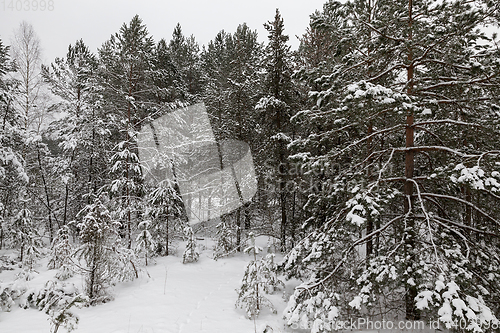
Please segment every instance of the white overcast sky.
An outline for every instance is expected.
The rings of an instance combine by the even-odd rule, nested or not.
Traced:
[[[309,22],[309,15],[320,9],[327,0],[168,0],[161,1],[147,0],[127,0],[123,1],[101,0],[53,0],[53,11],[16,10],[15,6],[20,6],[25,0],[0,0],[0,38],[9,46],[13,32],[23,20],[32,24],[41,41],[44,62],[52,62],[55,57],[65,57],[68,46],[81,37],[94,53],[112,34],[117,32],[124,22],[128,23],[135,14],[139,15],[156,41],[162,38],[170,40],[175,25],[179,22],[185,35],[194,35],[200,46],[209,43],[221,29],[233,33],[239,24],[246,22],[251,29],[258,31],[260,41],[266,41],[267,33],[263,27],[264,22],[273,20],[276,8],[279,8],[285,22],[285,33],[290,36],[290,44],[294,49],[298,47],[298,39],[294,36],[303,34]],[[29,0],[41,4],[42,0]],[[8,6],[11,2],[14,6],[13,10]]]

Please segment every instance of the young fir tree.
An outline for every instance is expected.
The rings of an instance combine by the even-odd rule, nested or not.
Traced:
[[[183,219],[183,207],[182,199],[179,195],[173,183],[164,180],[154,187],[148,190],[148,194],[146,198],[147,202],[145,212],[145,216],[150,217],[151,224],[149,228],[153,240],[156,246],[154,253],[158,255],[169,255],[171,252],[173,234],[180,229]]]
[[[79,316],[75,314],[70,310],[74,307],[80,308],[87,303],[87,299],[81,295],[77,295],[70,299],[66,299],[61,302],[58,302],[59,308],[57,309],[51,309],[46,313],[50,315],[51,333],[57,333],[60,327],[64,327],[68,333],[76,330],[79,320]]]
[[[318,164],[334,171],[323,182],[321,191],[310,197],[311,216],[309,234],[287,256],[284,266],[289,275],[304,279],[304,283],[296,288],[285,314],[288,324],[306,322],[318,332],[327,332],[332,321],[344,314],[358,310],[360,315],[397,318],[439,320],[447,327],[462,319],[467,320],[467,330],[480,330],[478,323],[493,323],[498,309],[495,301],[500,291],[493,282],[498,276],[498,194],[498,125],[499,53],[496,43],[479,28],[487,22],[499,22],[493,2],[441,1],[408,1],[404,2],[359,0],[341,4],[329,2],[315,18],[313,27],[330,33],[340,56],[328,74],[317,72],[308,80],[316,85],[312,94],[316,107],[298,114],[294,119],[312,132],[293,142],[291,148],[298,152],[294,157],[310,168]]]
[[[53,241],[50,255],[48,265],[47,265],[49,269],[58,269],[58,273],[56,273],[56,278],[60,280],[65,280],[73,276],[73,265],[71,259],[73,252],[73,246],[70,239],[70,229],[67,225],[58,230],[57,234]]]
[[[214,247],[214,259],[216,260],[231,253],[234,249],[233,232],[229,226],[224,222],[220,222],[216,227],[216,240],[215,238],[216,243]]]
[[[75,251],[76,258],[84,261],[84,266],[80,267],[85,277],[85,292],[91,303],[98,303],[107,299],[107,290],[112,282],[107,270],[109,266],[109,248],[110,240],[115,237],[118,223],[112,220],[110,211],[106,206],[107,199],[103,195],[93,199],[91,204],[87,205],[81,213],[83,216],[82,220],[77,226],[80,231],[79,236],[81,244]]]
[[[75,257],[80,262],[79,267],[85,278],[85,292],[89,299],[91,304],[95,304],[105,302],[110,299],[108,288],[118,281],[129,280],[137,276],[136,266],[130,253],[121,243],[118,233],[120,223],[113,219],[110,211],[108,207],[111,203],[104,192],[98,196],[94,196],[90,204],[88,204],[80,214],[82,218],[81,222],[77,224],[79,231],[79,237],[81,244],[75,251]]]
[[[30,290],[28,293],[26,307],[31,306],[39,309],[49,315],[49,319],[51,326],[51,333],[56,333],[61,326],[65,328],[68,333],[76,329],[79,319],[79,317],[71,311],[71,308],[76,307],[80,308],[88,303],[88,299],[84,296],[80,294],[74,285],[71,286],[63,282],[58,281],[48,280],[44,287],[37,290]]]
[[[138,227],[140,231],[136,238],[136,251],[144,254],[145,264],[147,267],[148,263],[148,259],[154,252],[156,248],[156,244],[150,232],[150,227],[151,221],[142,221]]]
[[[42,245],[41,237],[38,233],[33,220],[32,213],[28,207],[28,203],[24,202],[16,215],[12,220],[10,233],[11,233],[12,242],[15,247],[19,247],[19,259],[28,270],[32,270],[37,260],[40,256],[40,249]]]
[[[264,258],[257,260],[257,254],[262,253],[262,248],[256,245],[254,233],[249,233],[250,245],[243,251],[253,256],[253,260],[248,264],[244,274],[240,288],[236,290],[238,294],[238,298],[236,306],[244,309],[249,320],[258,316],[263,307],[268,307],[274,313],[278,313],[273,305],[264,295],[272,293],[276,290],[284,286],[283,282],[276,277],[277,265],[273,262],[274,254],[269,254]]]
[[[183,264],[188,263],[194,262],[198,261],[199,257],[199,253],[197,249],[197,247],[196,238],[193,230],[191,226],[188,226],[184,228],[184,230],[185,236],[187,240],[186,244],[186,248],[183,254]]]
[[[263,284],[263,289],[265,293],[269,294],[273,294],[275,291],[280,290],[285,288],[285,284],[278,277],[278,273],[279,271],[277,263],[275,261],[275,253],[267,253],[265,257],[260,260],[261,280]]]

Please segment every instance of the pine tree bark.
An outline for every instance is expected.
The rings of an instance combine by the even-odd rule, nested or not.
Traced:
[[[413,181],[414,173],[414,151],[410,148],[414,147],[414,117],[413,110],[409,109],[406,118],[405,145],[407,149],[405,153],[405,177],[406,179],[404,187],[405,200],[404,203],[404,212],[406,216],[406,230],[403,230],[403,237],[405,237],[405,250],[410,258],[408,268],[411,268],[415,250],[415,218],[413,215],[414,199],[413,195],[414,187]],[[414,72],[413,53],[411,44],[413,38],[412,29],[413,19],[412,15],[413,5],[413,0],[409,0],[408,5],[408,25],[409,30],[408,41],[409,45],[408,54],[407,81],[407,93],[410,97],[413,93],[413,84]],[[415,299],[417,295],[417,290],[416,285],[411,285],[406,283],[405,305],[406,309],[406,320],[417,320],[421,317],[417,308]],[[414,270],[410,269],[412,275]]]
[[[48,187],[45,177],[43,168],[39,149],[37,149],[37,158],[39,166],[42,181],[44,189],[46,199],[47,203],[46,206],[48,210],[48,218],[49,238],[51,244],[53,240],[53,229],[52,216],[53,212],[52,210]]]

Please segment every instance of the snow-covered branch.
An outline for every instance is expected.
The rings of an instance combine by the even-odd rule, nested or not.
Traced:
[[[342,258],[338,264],[335,267],[326,277],[310,285],[302,285],[297,287],[297,289],[309,290],[318,286],[322,284],[332,277],[342,265],[346,262],[347,258],[347,254],[353,250],[358,246],[364,243],[370,239],[374,236],[382,232],[395,222],[403,218],[405,215],[399,215],[391,220],[381,227],[359,239],[356,242],[352,243],[350,247],[343,251]]]
[[[472,208],[479,213],[493,222],[499,225],[500,225],[500,221],[497,220],[472,203],[468,201],[452,196],[433,193],[421,193],[421,196],[424,197],[443,198],[442,199],[450,200],[462,203]]]

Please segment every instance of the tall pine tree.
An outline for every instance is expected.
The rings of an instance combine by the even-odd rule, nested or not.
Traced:
[[[52,140],[52,146],[58,144],[58,149],[52,148],[55,158],[55,168],[58,174],[64,175],[52,181],[59,182],[58,206],[62,207],[59,220],[62,226],[75,219],[77,213],[89,202],[85,194],[96,192],[103,184],[103,172],[107,154],[99,147],[105,147],[104,139],[109,137],[106,129],[106,125],[100,107],[99,89],[97,85],[96,74],[98,64],[96,56],[91,53],[87,45],[82,40],[78,40],[75,44],[68,47],[68,51],[65,58],[58,58],[49,66],[42,66],[42,75],[53,93],[62,100],[51,108],[62,115],[61,119],[51,123],[47,131],[48,140]]]
[[[114,153],[111,157],[110,161],[112,165],[110,169],[112,176],[110,187],[110,191],[115,203],[115,213],[119,214],[119,219],[122,223],[129,247],[131,246],[133,229],[137,224],[143,192],[143,181],[139,162],[136,138],[139,129],[143,121],[154,112],[156,103],[152,83],[152,72],[154,56],[154,41],[139,16],[134,16],[129,24],[123,24],[119,32],[112,36],[102,47],[99,51],[100,62],[102,63],[100,78],[103,88],[104,104],[103,108],[109,113],[110,123],[114,124],[112,139],[115,145],[113,149]]]
[[[261,151],[257,153],[258,164],[270,166],[272,170],[265,170],[266,173],[270,173],[271,183],[276,191],[268,190],[272,196],[276,195],[279,206],[280,234],[282,251],[286,249],[288,222],[288,212],[289,208],[287,204],[289,197],[286,185],[289,178],[288,151],[287,146],[291,139],[292,129],[290,119],[295,110],[296,90],[292,81],[292,68],[290,47],[287,43],[289,37],[284,34],[284,22],[277,8],[274,20],[269,22],[264,25],[268,33],[268,43],[265,49],[263,65],[265,72],[263,80],[263,94],[256,105],[256,109],[259,114],[259,122],[263,124],[262,137],[264,144]],[[273,196],[265,201],[274,201]]]
[[[493,282],[498,277],[498,209],[496,204],[498,187],[498,96],[499,53],[495,43],[481,29],[484,23],[499,22],[493,3],[460,1],[409,1],[403,2],[359,0],[342,4],[331,1],[325,5],[323,13],[315,16],[311,27],[332,35],[328,38],[334,43],[333,64],[329,72],[314,71],[309,78],[315,107],[301,113],[294,119],[312,132],[291,143],[297,157],[309,168],[319,165],[332,171],[322,183],[322,190],[309,201],[310,206],[326,204],[327,210],[313,210],[311,232],[288,256],[285,267],[290,276],[301,277],[306,281],[296,289],[286,313],[289,325],[301,317],[319,327],[317,331],[328,331],[325,323],[353,310],[380,318],[397,303],[403,311],[388,311],[392,317],[439,319],[446,327],[463,318],[488,322],[495,320],[490,311],[499,312],[495,303],[499,290]],[[306,312],[305,304],[327,304]],[[475,323],[471,320],[468,329],[475,329]]]

